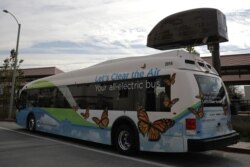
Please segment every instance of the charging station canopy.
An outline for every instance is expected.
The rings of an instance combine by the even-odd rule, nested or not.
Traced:
[[[227,42],[228,40],[226,21],[225,15],[220,11],[216,9],[210,8],[198,8],[177,13],[169,16],[160,21],[151,31],[148,36],[147,41],[147,46],[155,49],[164,50],[182,48],[189,46],[209,45],[216,43]]]

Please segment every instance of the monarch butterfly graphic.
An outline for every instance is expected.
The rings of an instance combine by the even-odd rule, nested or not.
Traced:
[[[170,75],[170,79],[166,79],[165,78],[164,83],[168,86],[174,85],[175,81],[176,73],[174,73],[174,75],[173,73],[171,77]]]
[[[157,120],[152,123],[149,120],[149,119],[148,115],[143,107],[138,107],[137,109],[138,123],[138,127],[140,132],[144,137],[147,136],[149,141],[156,141],[160,140],[161,136],[162,135],[160,134],[165,132],[175,124],[175,121],[171,119],[161,119]]]
[[[92,120],[102,129],[106,128],[108,125],[109,124],[108,111],[109,110],[105,109],[102,114],[100,119],[96,117],[93,117]]]
[[[175,98],[172,100],[171,101],[167,95],[165,95],[163,100],[163,104],[165,108],[171,108],[175,103],[179,101],[179,98]]]
[[[87,108],[85,112],[86,113],[81,113],[81,115],[82,115],[84,119],[88,119],[89,117],[89,108]]]
[[[198,110],[195,109],[191,107],[188,108],[188,110],[192,112],[196,117],[196,118],[200,118],[204,117],[204,107],[201,105],[198,109]]]
[[[144,62],[143,66],[140,67],[143,69],[147,68],[146,67],[146,64]]]

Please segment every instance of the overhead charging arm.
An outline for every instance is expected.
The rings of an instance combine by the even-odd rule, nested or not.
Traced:
[[[182,48],[193,46],[208,45],[208,48],[212,54],[213,65],[219,74],[220,74],[219,44],[219,43],[228,41],[228,36],[227,32],[226,19],[225,15],[220,11],[216,9],[210,8],[198,8],[177,13],[169,16],[160,21],[151,31],[148,35],[147,42],[147,46],[155,49],[164,50]]]

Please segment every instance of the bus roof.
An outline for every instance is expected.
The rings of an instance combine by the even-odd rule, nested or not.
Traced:
[[[44,83],[48,82],[51,84],[39,84],[41,87],[47,85],[58,85],[56,86],[65,85],[69,85],[83,83],[91,83],[96,82],[96,76],[108,76],[114,73],[129,73],[149,70],[153,68],[162,69],[169,69],[175,70],[173,69],[186,70],[192,70],[204,72],[213,74],[218,75],[214,68],[203,60],[197,55],[191,54],[183,50],[174,50],[176,51],[165,52],[157,54],[145,56],[131,57],[109,60],[87,68],[59,74],[39,79],[27,84],[24,88],[30,88],[37,87],[33,84],[40,83]]]

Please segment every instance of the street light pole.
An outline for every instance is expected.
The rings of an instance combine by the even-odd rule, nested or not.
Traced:
[[[18,54],[19,42],[20,33],[21,25],[18,21],[14,14],[13,14],[7,10],[3,10],[3,12],[10,14],[15,20],[17,22],[18,26],[17,42],[16,43],[16,50],[14,56],[15,54],[14,61],[14,66],[12,78],[11,92],[10,103],[9,108],[8,119],[11,119],[13,109],[14,99],[15,90],[16,74],[16,70]]]

